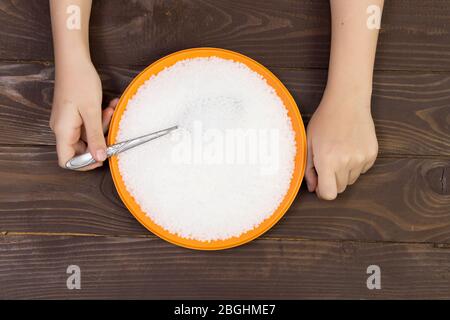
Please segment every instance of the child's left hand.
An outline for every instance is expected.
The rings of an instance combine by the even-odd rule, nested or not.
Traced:
[[[370,94],[364,94],[360,95],[354,92],[336,92],[332,93],[326,91],[320,104],[309,123],[307,132],[308,142],[308,157],[305,177],[309,192],[316,192],[320,199],[331,200],[336,198],[338,193],[343,192],[347,186],[353,184],[361,174],[366,172],[374,164],[378,151],[378,144],[373,121],[370,110]]]

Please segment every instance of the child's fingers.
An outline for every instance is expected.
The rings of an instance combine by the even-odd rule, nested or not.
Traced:
[[[58,163],[60,167],[66,169],[66,163],[72,158],[77,155],[85,153],[87,150],[86,144],[80,140],[74,144],[66,143],[66,140],[62,137],[57,136],[56,141],[56,146],[58,158]],[[82,168],[77,171],[86,171],[94,169],[103,165],[103,162],[98,162],[83,168]]]
[[[58,159],[58,165],[63,168],[66,168],[66,164],[68,160],[72,158],[76,153],[76,152],[73,146],[64,139],[64,137],[59,136],[56,136],[56,148]]]
[[[86,131],[84,126],[82,126],[81,131],[81,140],[85,142],[86,144],[87,142],[87,138]]]
[[[109,106],[102,111],[102,131],[104,135],[108,130],[110,122],[116,106],[119,100],[118,98],[111,100]],[[86,171],[94,169],[103,166],[103,162],[97,160],[96,158],[97,162],[81,169],[78,171]],[[85,128],[82,133],[82,137],[84,133],[84,135],[86,140],[88,140],[87,136],[87,132]],[[85,144],[83,143],[85,146],[85,151],[82,152],[86,152],[87,148]]]
[[[119,98],[115,98],[111,100],[108,107],[109,107],[113,109],[115,109],[119,101]]]
[[[313,158],[313,152],[310,141],[308,143],[307,158],[307,162],[305,172],[305,178],[307,185],[308,190],[309,192],[313,192],[316,188],[317,184],[317,175],[316,171],[314,167]]]
[[[102,112],[102,125],[103,133],[106,134],[109,128],[109,124],[110,122],[116,106],[119,100],[120,99],[116,98],[112,100],[111,100],[107,108],[105,108]],[[86,142],[87,142],[87,137],[85,128],[83,126],[81,133],[81,139]]]
[[[341,193],[344,192],[348,184],[349,172],[349,170],[347,169],[343,169],[338,171],[337,171],[335,175],[336,175],[336,181],[337,189],[337,193]]]
[[[54,131],[56,140],[56,148],[58,159],[58,163],[60,167],[65,168],[66,162],[70,159],[77,153],[78,149],[77,141],[79,141],[80,133],[80,129],[75,126],[71,126],[68,122],[66,126],[61,126],[59,122],[57,126],[53,126],[52,130]]]
[[[88,149],[96,161],[101,162],[106,159],[106,144],[103,132],[102,123],[102,118],[101,107],[97,108],[90,108],[89,111],[81,114],[85,128],[87,141],[88,145]]]
[[[355,168],[354,168],[349,172],[348,185],[350,185],[354,184],[359,177],[363,169],[363,166],[359,166]]]
[[[377,159],[372,159],[374,160],[369,161],[362,169],[361,173],[363,174],[367,172],[374,164],[376,160]]]
[[[114,111],[113,109],[108,107],[109,108],[104,109],[102,113],[102,126],[103,132],[105,135],[109,128],[109,124],[111,120]]]
[[[360,174],[361,171],[357,169],[358,170],[352,170],[349,172],[349,176],[348,185],[353,185],[356,181],[359,178]]]
[[[74,145],[75,155],[79,155],[85,153],[87,148],[86,143],[84,141],[80,140]]]
[[[334,200],[337,196],[337,188],[335,172],[330,167],[321,165],[321,167],[316,167],[318,178],[318,182],[316,190],[317,195],[322,199],[327,200]]]
[[[77,142],[74,147],[77,156],[78,155],[87,152],[87,146],[85,142],[81,140]],[[102,166],[104,164],[101,162],[97,162],[95,163],[77,170],[78,171],[88,171]]]

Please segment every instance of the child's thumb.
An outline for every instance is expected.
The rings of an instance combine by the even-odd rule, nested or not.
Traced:
[[[89,151],[96,161],[101,162],[106,160],[106,144],[102,126],[102,112],[100,107],[94,112],[83,116],[83,119],[85,128],[88,147]]]

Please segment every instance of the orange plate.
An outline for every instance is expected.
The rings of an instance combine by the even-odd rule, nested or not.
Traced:
[[[149,230],[164,240],[183,247],[201,250],[221,250],[241,245],[256,238],[268,230],[281,219],[292,203],[298,192],[303,178],[306,162],[306,136],[304,126],[297,105],[287,89],[277,77],[259,63],[241,54],[223,49],[209,48],[195,48],[177,52],[160,59],[141,72],[129,85],[121,97],[113,115],[108,136],[108,144],[115,144],[121,117],[127,105],[129,99],[134,96],[140,86],[153,75],[157,74],[165,68],[173,65],[178,61],[191,58],[214,56],[243,63],[264,77],[270,85],[274,88],[286,107],[294,129],[297,148],[294,173],[289,189],[281,204],[273,214],[256,228],[245,233],[238,237],[208,242],[182,238],[165,230],[150,219],[141,209],[127,190],[120,174],[117,157],[110,157],[110,166],[115,186],[122,200],[137,220]]]

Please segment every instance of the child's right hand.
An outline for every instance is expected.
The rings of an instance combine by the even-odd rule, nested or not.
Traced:
[[[82,58],[77,61],[73,61],[65,65],[58,65],[56,72],[55,89],[51,116],[50,121],[50,126],[56,137],[56,141],[58,160],[59,165],[64,168],[67,161],[75,155],[83,153],[87,150],[93,155],[97,162],[83,169],[84,170],[90,170],[101,166],[106,158],[106,144],[104,134],[106,132],[113,113],[118,100],[116,99],[112,100],[107,108],[103,112],[101,107],[102,97],[102,88],[100,79],[98,74],[90,59]]]

